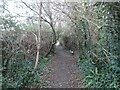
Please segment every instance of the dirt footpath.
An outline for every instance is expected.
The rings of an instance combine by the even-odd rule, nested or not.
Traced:
[[[50,74],[46,75],[44,78],[46,82],[49,82],[49,86],[52,88],[80,88],[81,86],[82,74],[81,76],[80,71],[76,63],[76,59],[74,55],[71,54],[60,46],[56,47],[56,54],[52,57],[50,62],[47,67],[49,67],[47,68],[51,71]]]

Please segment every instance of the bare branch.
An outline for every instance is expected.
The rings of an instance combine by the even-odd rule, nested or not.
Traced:
[[[39,26],[38,33],[38,37],[36,37],[36,40],[37,44],[36,42],[37,46],[37,52],[35,65],[33,70],[31,74],[35,74],[34,73],[38,65],[39,57],[40,52],[40,48],[41,44],[40,45],[41,41],[41,28],[42,30],[41,26],[41,22],[42,18],[41,20],[42,8],[42,2],[40,2],[39,15]]]
[[[37,14],[39,15],[39,13],[34,10],[34,9],[29,6],[23,1],[21,0],[21,2],[31,10]]]

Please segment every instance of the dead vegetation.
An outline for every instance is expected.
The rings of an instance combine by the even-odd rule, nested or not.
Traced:
[[[19,34],[17,37],[16,34],[17,36],[16,32],[10,31],[7,31],[3,32],[3,38],[4,36],[3,40],[4,44],[6,42],[7,44],[8,42],[10,46],[8,47],[14,48],[12,49],[16,48],[17,44],[19,44],[26,57],[30,57],[28,58],[35,56],[36,54],[37,49],[36,44],[36,33],[38,32],[27,31],[23,31],[20,33]],[[40,54],[41,56],[45,56],[47,53],[50,47],[52,40],[52,32],[50,31],[42,31],[41,41]],[[6,36],[7,37],[10,37],[15,39],[13,39],[7,40]]]

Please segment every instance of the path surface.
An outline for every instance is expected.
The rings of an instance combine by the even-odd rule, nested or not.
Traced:
[[[50,87],[55,88],[77,88],[81,86],[81,80],[82,80],[80,72],[78,67],[76,63],[76,59],[74,55],[71,55],[68,51],[64,50],[61,46],[57,46],[59,47],[56,47],[56,53],[51,59],[50,64],[49,62],[48,67],[51,71],[51,73],[47,75],[46,75],[45,79],[48,83],[49,80]]]

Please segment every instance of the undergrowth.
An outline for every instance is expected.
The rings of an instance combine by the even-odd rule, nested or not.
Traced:
[[[2,71],[1,69],[2,75],[2,89],[5,90],[9,88],[21,88],[25,87],[30,88],[45,87],[43,88],[47,87],[47,83],[44,82],[42,77],[43,73],[42,75],[43,72],[47,73],[49,72],[47,68],[46,69],[46,65],[48,62],[49,61],[48,58],[44,57],[40,57],[39,59],[39,63],[36,71],[33,76],[30,74],[33,69],[35,61],[35,60],[34,56],[33,58],[24,58],[24,54],[20,47],[19,48],[19,44],[14,50],[12,50],[8,47],[8,43],[6,47],[5,45],[2,49]]]
[[[84,73],[85,77],[83,83],[83,87],[98,88],[120,88],[119,77],[120,79],[120,72],[119,74],[120,70],[119,64],[116,59],[111,60],[107,63],[106,64],[104,63],[99,62],[99,67],[96,66],[96,64],[92,64],[91,62],[92,61],[85,58],[78,59],[78,62],[77,62],[79,66],[81,71]]]

